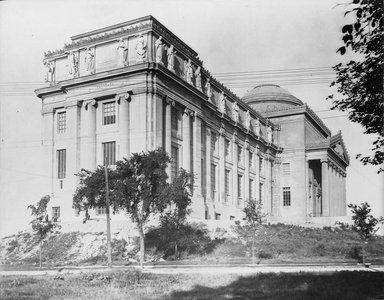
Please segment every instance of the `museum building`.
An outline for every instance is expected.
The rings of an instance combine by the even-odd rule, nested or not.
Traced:
[[[181,167],[195,174],[195,185],[192,202],[192,219],[239,220],[243,218],[242,210],[247,200],[260,201],[270,221],[302,222],[324,217],[342,216],[346,215],[345,180],[349,158],[340,132],[334,136],[321,120],[308,106],[279,86],[270,84],[257,86],[241,99],[213,77],[204,67],[197,53],[153,17],[147,16],[141,18],[74,36],[63,49],[45,53],[44,59],[47,87],[36,90],[36,94],[42,101],[44,169],[50,176],[51,212],[58,220],[69,221],[80,217],[72,207],[72,196],[80,180],[74,175],[82,169],[94,170],[98,165],[114,165],[116,161],[133,153],[164,148],[173,160],[167,171],[171,181]],[[93,211],[92,218],[104,218],[105,209],[100,208]]]

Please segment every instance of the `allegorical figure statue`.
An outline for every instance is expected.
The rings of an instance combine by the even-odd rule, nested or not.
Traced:
[[[78,72],[78,56],[72,51],[70,51],[68,55],[68,62],[69,72],[68,70],[69,76],[73,78],[78,77],[79,73]]]
[[[137,61],[140,62],[144,62],[146,57],[146,51],[147,46],[143,35],[141,33],[138,37],[138,39],[135,48],[137,55]]]
[[[224,93],[225,92],[221,92],[220,99],[219,98],[219,103],[218,107],[220,112],[224,114],[226,113],[226,97]]]
[[[270,143],[274,142],[273,141],[273,131],[271,126],[269,125],[267,128],[267,141]]]
[[[85,59],[86,65],[86,69],[89,73],[90,74],[94,74],[95,72],[94,52],[93,49],[92,49],[88,47],[86,51]]]
[[[232,113],[233,119],[237,124],[239,121],[239,108],[237,102],[234,102],[232,105]]]
[[[122,39],[124,38],[120,38],[120,39],[117,46],[117,66],[120,67],[124,67],[128,65],[127,63],[128,57],[128,48],[126,42]]]
[[[205,86],[205,90],[206,94],[208,97],[208,101],[212,102],[212,93],[213,95],[212,87],[210,83],[210,79],[208,76]]]
[[[51,83],[51,84],[54,83],[54,71],[55,67],[54,66],[54,62],[45,62],[44,64],[47,69],[46,75],[45,77],[45,81]]]
[[[167,68],[172,71],[174,71],[174,56],[176,53],[176,51],[174,51],[174,47],[172,44],[167,50]]]
[[[163,53],[164,49],[162,41],[162,37],[161,36],[156,40],[155,44],[156,54],[156,63],[158,63],[163,64]]]
[[[188,59],[188,62],[186,64],[186,79],[189,84],[193,84],[192,80],[193,74],[193,72],[192,63],[190,59]]]
[[[201,70],[200,66],[198,66],[195,72],[195,76],[196,88],[200,90],[201,91],[202,91],[201,78]]]
[[[261,126],[260,122],[258,118],[256,118],[254,125],[254,133],[258,136],[260,136],[261,130]]]
[[[249,112],[249,110],[247,110],[245,114],[244,123],[244,127],[248,130],[250,129],[251,123],[251,116]]]

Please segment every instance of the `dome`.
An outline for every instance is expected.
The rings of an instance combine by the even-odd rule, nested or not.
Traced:
[[[242,100],[256,110],[262,112],[272,111],[277,110],[286,109],[297,106],[303,105],[303,102],[294,96],[288,91],[275,84],[264,84],[257,86],[250,91],[246,93]]]

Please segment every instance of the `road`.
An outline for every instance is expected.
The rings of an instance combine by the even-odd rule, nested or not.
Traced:
[[[320,265],[312,264],[292,265],[294,264],[281,264],[277,265],[148,265],[144,266],[142,270],[145,273],[164,274],[234,274],[245,275],[261,273],[286,273],[309,272],[321,273],[326,272],[351,271],[384,272],[384,265],[373,265],[368,268],[360,265],[342,264],[338,265],[324,264]],[[49,275],[68,274],[93,273],[100,272],[108,272],[112,270],[132,270],[132,268],[140,269],[140,266],[118,266],[110,268],[103,266],[61,267],[60,268],[24,270],[2,270],[0,265],[0,276],[24,275],[29,276]]]

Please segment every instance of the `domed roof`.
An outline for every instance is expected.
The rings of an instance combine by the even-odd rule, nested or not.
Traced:
[[[262,103],[267,104],[265,103],[275,104],[274,106],[281,104],[283,106],[298,106],[303,105],[303,102],[294,96],[288,91],[275,84],[262,84],[264,85],[259,85],[254,88],[250,92],[249,90],[241,100],[250,105],[255,104]]]

